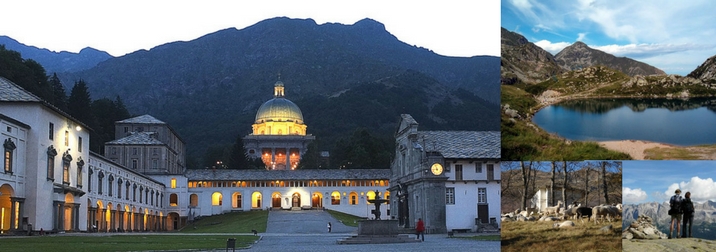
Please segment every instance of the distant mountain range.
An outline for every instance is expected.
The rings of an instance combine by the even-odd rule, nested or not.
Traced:
[[[623,206],[623,228],[629,225],[640,215],[645,215],[652,218],[659,230],[667,234],[669,230],[668,226],[670,222],[670,216],[668,215],[669,205],[667,202],[661,203],[651,202],[649,203],[642,203],[637,205],[631,204],[627,204]],[[712,201],[708,201],[703,203],[694,203],[695,213],[694,213],[693,236],[712,240],[716,239],[716,202]]]
[[[592,66],[601,65],[620,71],[630,76],[643,75],[641,76],[652,75],[663,75],[667,73],[657,68],[642,62],[637,61],[626,57],[618,57],[589,47],[582,42],[578,41],[560,51],[555,57],[555,59],[559,65],[559,66],[568,71],[581,69]]]
[[[584,69],[594,66],[605,66],[612,69],[617,70],[630,76],[665,75],[664,71],[650,65],[625,57],[618,57],[589,47],[582,42],[577,42],[565,48],[554,56],[538,46],[530,42],[522,35],[502,28],[502,46],[501,50],[502,64],[501,80],[502,84],[513,84],[518,83],[535,84],[541,82],[565,72]]]
[[[89,69],[95,66],[101,62],[113,57],[106,52],[89,47],[84,48],[78,53],[73,53],[65,51],[58,52],[54,52],[47,49],[43,49],[23,44],[7,36],[0,36],[0,45],[5,45],[5,49],[16,51],[20,53],[24,59],[33,59],[42,65],[49,76],[53,73],[72,72]]]
[[[375,20],[365,19],[350,25],[330,23],[319,25],[310,19],[272,18],[240,30],[232,28],[211,33],[191,41],[174,42],[114,58],[109,58],[88,69],[58,73],[68,91],[79,78],[85,80],[93,99],[121,97],[132,114],[150,114],[172,125],[187,143],[188,155],[201,156],[208,146],[231,143],[237,135],[249,134],[258,106],[272,97],[274,84],[280,76],[286,87],[286,97],[301,107],[309,132],[328,145],[341,137],[347,137],[357,128],[365,128],[382,136],[392,136],[401,113],[411,113],[424,130],[499,130],[499,57],[490,56],[456,57],[441,56],[427,49],[412,46],[400,41]]]

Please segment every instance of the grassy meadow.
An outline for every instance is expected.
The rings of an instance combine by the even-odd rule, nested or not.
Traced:
[[[342,222],[344,225],[354,227],[358,227],[358,221],[363,220],[365,220],[365,218],[360,217],[337,211],[331,210],[326,210],[332,217]]]
[[[36,236],[0,237],[0,251],[75,251],[79,252],[86,251],[152,251],[159,250],[164,251],[187,250],[218,249],[225,248],[227,239],[232,238],[236,239],[236,248],[244,248],[254,243],[260,237],[251,235],[226,235],[230,233],[251,233],[252,228],[262,233],[266,230],[268,215],[268,211],[249,211],[245,212],[235,212],[219,215],[204,217],[188,225],[178,232],[151,233],[95,234],[74,234],[43,236]]]
[[[203,217],[186,226],[179,232],[186,233],[250,233],[252,229],[260,233],[261,233],[266,231],[268,216],[268,211],[247,211],[243,212],[233,212],[219,215]]]
[[[575,221],[575,226],[570,228],[554,229],[552,221],[510,222],[503,222],[501,233],[501,252],[522,251],[567,251],[571,252],[578,251],[622,251],[621,234],[621,219],[610,223],[600,223],[595,225],[593,221],[583,223],[579,221]],[[604,232],[600,231],[601,228],[610,224],[612,225],[611,231]]]

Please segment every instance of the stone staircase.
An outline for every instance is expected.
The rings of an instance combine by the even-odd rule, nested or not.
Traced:
[[[420,240],[416,239],[414,235],[402,234],[392,235],[387,236],[381,235],[354,235],[350,237],[342,239],[337,239],[337,244],[374,244],[397,243],[408,243],[421,242]]]

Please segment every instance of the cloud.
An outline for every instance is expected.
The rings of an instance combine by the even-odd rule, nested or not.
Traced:
[[[565,42],[561,42],[553,43],[549,41],[545,40],[541,40],[537,42],[535,42],[536,45],[549,52],[553,55],[555,55],[563,49],[568,46],[572,44],[571,43]]]
[[[716,182],[711,178],[702,179],[697,176],[692,178],[688,181],[683,181],[679,183],[671,184],[668,189],[663,193],[670,196],[674,194],[675,189],[681,189],[682,193],[681,195],[684,196],[687,191],[691,193],[691,197],[693,201],[698,202],[704,202],[708,200],[716,201]]]
[[[583,41],[587,33],[578,33],[578,38],[575,40],[579,41]]]
[[[633,189],[627,187],[623,187],[622,191],[623,199],[624,204],[632,204],[639,203],[647,199],[647,193],[639,188]]]
[[[591,47],[617,56],[621,56],[633,58],[647,58],[662,55],[681,52],[692,51],[708,50],[716,47],[716,44],[638,44],[631,44],[621,45],[611,44],[613,45],[595,46],[589,46]]]

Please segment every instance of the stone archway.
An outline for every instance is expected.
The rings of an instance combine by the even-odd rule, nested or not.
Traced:
[[[292,196],[292,207],[295,207],[300,208],[301,206],[301,195],[297,192],[295,192]]]
[[[4,234],[8,232],[17,228],[17,218],[15,214],[13,214],[13,202],[11,198],[14,197],[14,191],[12,187],[7,184],[3,184],[0,188],[0,233]]]
[[[274,192],[272,195],[272,207],[275,208],[281,208],[281,194],[278,192]]]
[[[314,192],[312,196],[312,200],[311,207],[314,208],[322,208],[322,201],[323,197],[321,193],[317,192]]]

